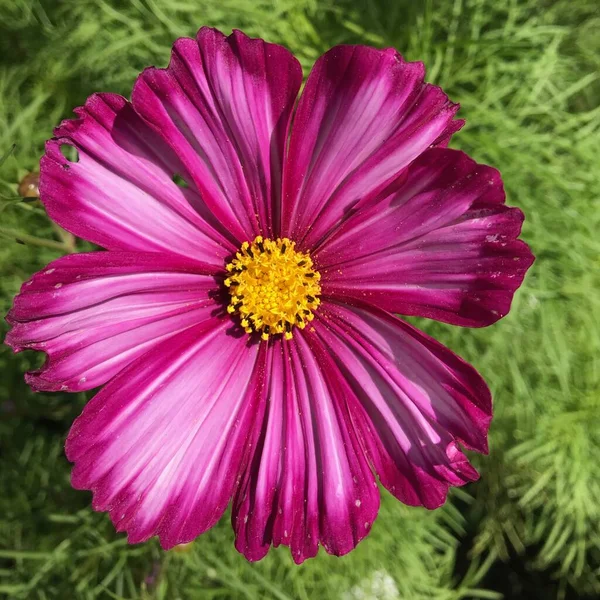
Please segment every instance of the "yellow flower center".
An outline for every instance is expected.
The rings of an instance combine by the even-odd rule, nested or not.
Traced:
[[[269,335],[283,334],[286,339],[291,339],[294,325],[302,329],[314,318],[313,312],[320,304],[320,273],[313,268],[312,260],[309,255],[295,250],[295,243],[286,238],[265,239],[258,235],[252,243],[244,242],[234,259],[225,266],[229,274],[224,283],[229,289],[231,300],[227,310],[230,314],[238,313],[242,326],[247,333],[260,332],[263,340],[267,340]]]

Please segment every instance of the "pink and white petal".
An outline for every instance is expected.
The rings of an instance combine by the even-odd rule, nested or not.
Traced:
[[[323,276],[323,295],[347,302],[369,303],[391,312],[426,317],[458,325],[479,327],[488,325],[508,314],[513,296],[534,259],[529,247],[518,239],[523,219],[521,210],[503,205],[505,197],[500,174],[494,168],[477,164],[461,152],[447,149],[430,149],[410,166],[400,188],[376,206],[358,212],[343,223],[315,253],[315,261]]]
[[[157,534],[164,549],[190,541],[211,527],[220,519],[232,496],[246,465],[255,420],[260,419],[262,397],[260,373],[264,370],[264,352],[259,344],[248,343],[248,338],[229,334],[231,323],[226,320],[214,319],[191,328],[156,346],[115,377],[93,398],[73,425],[66,444],[67,458],[75,464],[72,475],[73,487],[93,491],[93,509],[108,512],[118,531],[127,531],[130,543],[138,543]]]
[[[223,261],[236,247],[235,241],[209,211],[200,197],[184,167],[169,147],[135,112],[129,102],[117,94],[95,94],[88,99],[84,107],[77,108],[78,119],[64,121],[54,132],[56,137],[46,143],[46,153],[41,161],[40,194],[49,216],[63,227],[77,236],[111,250],[166,252],[194,257],[203,262],[222,265]],[[77,162],[69,161],[60,151],[63,146],[75,146],[78,156]],[[172,180],[176,174],[188,181],[191,187],[183,188]]]
[[[291,114],[302,79],[301,66],[289,51],[280,46],[249,38],[239,31],[234,31],[228,38],[215,29],[204,27],[198,33],[196,40],[181,38],[174,45],[168,69],[147,68],[139,77],[133,90],[132,101],[136,111],[155,127],[177,154],[189,172],[207,205],[239,242],[261,234],[270,236],[277,235],[281,197],[281,178],[283,158]]]
[[[294,562],[299,563],[317,554],[319,541],[330,554],[341,555],[351,551],[369,531],[379,509],[379,493],[375,481],[353,429],[345,400],[336,384],[327,384],[320,354],[313,352],[301,334],[288,343],[276,339],[269,348],[266,383],[267,408],[262,425],[262,434],[244,479],[235,498],[232,519],[236,535],[236,548],[250,560],[260,560],[272,545],[289,545]]]
[[[65,256],[53,262],[23,285],[7,318],[12,327],[5,340],[15,351],[30,349],[44,351],[48,357],[42,368],[26,375],[26,380],[34,389],[50,391],[62,390],[77,391],[91,389],[102,384],[153,347],[177,333],[209,319],[219,306],[214,294],[218,287],[211,268],[185,258],[167,254],[123,252],[94,252]]]
[[[384,486],[399,499],[408,505],[422,505],[431,509],[440,506],[445,500],[449,486],[459,486],[476,479],[478,475],[457,444],[487,453],[487,434],[492,414],[491,395],[484,381],[473,368],[437,342],[406,323],[386,313],[324,302],[314,322],[315,335],[329,354],[331,364],[325,371],[330,379],[342,382],[354,425],[368,457]]]
[[[429,147],[451,134],[456,129],[452,121],[459,105],[452,104],[440,88],[424,83],[424,68],[422,63],[408,63],[393,49],[379,50],[364,46],[339,46],[330,50],[317,61],[308,78],[295,115],[284,174],[282,233],[299,242],[302,248],[311,249],[336,224],[358,207],[366,205],[399,176],[403,169]]]

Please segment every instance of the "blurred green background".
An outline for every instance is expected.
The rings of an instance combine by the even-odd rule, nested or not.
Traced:
[[[137,73],[146,65],[166,66],[174,38],[193,34],[204,23],[228,31],[234,27],[289,47],[307,70],[322,51],[339,42],[395,47],[409,59],[425,61],[429,81],[442,85],[468,122],[451,144],[502,170],[510,203],[525,210],[524,236],[538,257],[506,318],[488,329],[469,330],[428,322],[416,322],[475,365],[489,382],[496,400],[489,457],[473,457],[482,475],[480,482],[454,492],[445,507],[435,512],[403,507],[385,492],[380,516],[370,535],[352,554],[339,560],[324,553],[297,568],[284,547],[274,551],[259,564],[249,564],[234,550],[232,532],[227,518],[184,553],[163,552],[155,542],[128,547],[123,534],[116,534],[106,515],[91,512],[89,493],[71,490],[63,445],[67,430],[85,402],[85,395],[33,394],[23,382],[23,373],[42,359],[33,353],[17,355],[0,346],[0,598],[149,598],[335,599],[350,600],[559,599],[600,597],[600,227],[600,16],[597,0],[455,0],[451,1],[351,0],[0,0],[0,156],[5,159],[0,168],[0,313],[5,314],[21,283],[46,263],[70,250],[69,241],[50,225],[40,204],[17,197],[21,177],[34,170],[53,127],[95,91],[113,91],[128,95]]]

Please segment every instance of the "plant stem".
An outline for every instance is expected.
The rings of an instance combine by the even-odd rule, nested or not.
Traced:
[[[26,244],[55,249],[68,252],[73,252],[72,246],[63,242],[41,238],[20,232],[17,230],[4,228],[0,228],[0,235],[22,242]]]

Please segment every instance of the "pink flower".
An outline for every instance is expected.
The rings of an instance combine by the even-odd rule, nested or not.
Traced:
[[[157,534],[164,548],[191,541],[218,521],[232,499],[236,548],[252,561],[264,557],[271,545],[288,544],[297,563],[315,555],[320,542],[329,554],[346,554],[369,532],[379,510],[379,492],[374,474],[402,502],[434,509],[444,502],[449,488],[478,478],[460,446],[485,453],[492,410],[489,389],[474,369],[440,344],[392,314],[419,315],[462,326],[487,326],[505,315],[533,257],[527,245],[517,239],[524,215],[506,204],[499,172],[445,146],[463,122],[453,119],[458,109],[439,88],[425,83],[422,63],[406,63],[396,51],[357,46],[336,46],[316,62],[293,114],[303,75],[298,61],[284,48],[234,32],[230,37],[204,27],[195,39],[178,39],[168,69],[147,68],[137,79],[130,102],[115,94],[96,94],[56,129],[41,162],[40,193],[49,215],[65,229],[107,250],[61,257],[24,284],[8,317],[12,329],[6,340],[15,350],[34,349],[48,353],[46,365],[25,377],[33,389],[80,391],[103,386],[73,425],[66,446],[75,488],[93,490],[93,509],[109,512],[113,522],[134,544]],[[78,162],[69,162],[60,151],[64,144],[78,149]]]

